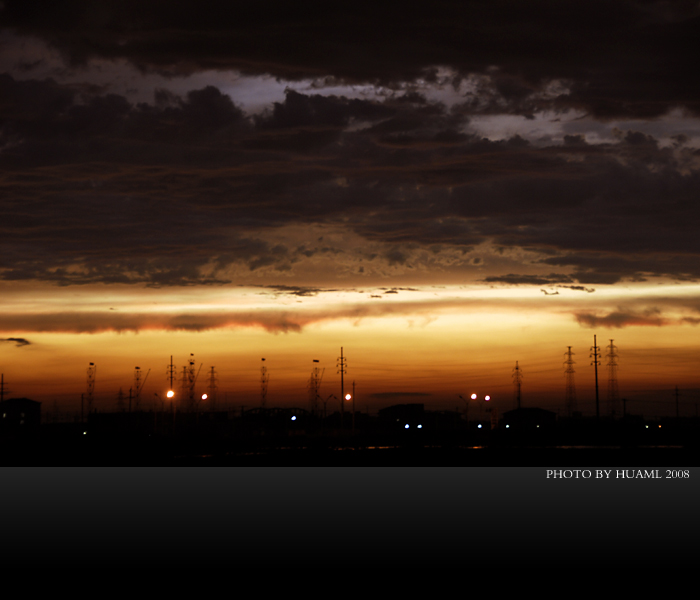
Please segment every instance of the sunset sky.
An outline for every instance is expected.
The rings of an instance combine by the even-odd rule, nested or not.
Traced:
[[[340,395],[339,348],[347,358],[346,391],[356,382],[358,408],[373,410],[401,402],[420,402],[433,409],[465,409],[458,395],[490,393],[501,411],[514,408],[513,366],[523,369],[522,404],[564,411],[564,352],[573,347],[578,410],[594,415],[593,335],[601,348],[600,397],[604,407],[607,389],[606,347],[613,338],[619,354],[619,389],[632,413],[675,414],[674,387],[679,386],[682,414],[695,415],[700,397],[700,203],[700,72],[697,68],[700,3],[622,0],[413,2],[398,10],[381,2],[220,2],[0,0],[0,366],[9,394],[73,409],[86,389],[86,368],[96,363],[95,408],[113,410],[120,387],[128,394],[136,365],[149,374],[141,398],[147,407],[167,390],[166,368],[171,356],[179,374],[193,353],[202,392],[212,365],[218,374],[218,400],[249,407],[259,405],[261,357],[269,370],[268,406],[308,406],[307,382],[314,364],[324,369],[321,396]]]

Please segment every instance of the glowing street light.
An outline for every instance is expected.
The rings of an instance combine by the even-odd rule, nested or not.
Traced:
[[[166,395],[168,399],[169,398],[172,399],[173,398],[175,394],[174,391],[170,390],[169,390]]]

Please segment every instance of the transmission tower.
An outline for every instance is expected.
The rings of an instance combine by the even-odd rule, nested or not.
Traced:
[[[318,411],[318,402],[321,382],[325,368],[322,372],[317,365],[320,362],[314,358],[313,363],[314,363],[308,385],[310,413],[316,415]]]
[[[174,381],[176,377],[176,368],[173,363],[173,358],[171,354],[170,364],[166,368],[166,377],[169,382],[169,386],[168,391],[174,391]]]
[[[262,358],[261,361],[262,362],[261,369],[260,381],[261,389],[261,406],[263,409],[266,405],[266,399],[268,387],[269,376],[268,371],[264,363],[266,358]]]
[[[139,409],[140,402],[141,380],[141,372],[140,367],[136,366],[134,372],[134,382],[133,386],[134,394],[134,405],[135,411]]]
[[[598,367],[601,363],[599,362],[600,352],[600,347],[597,346],[597,338],[594,334],[594,346],[590,350],[591,352],[590,357],[594,359],[592,363],[590,363],[594,366],[595,376],[595,385],[596,407],[596,418],[598,419],[600,415],[599,406],[599,397],[598,374]]]
[[[194,355],[190,353],[190,357],[188,361],[187,375],[188,379],[188,394],[189,402],[191,410],[193,410],[195,406],[195,387],[194,385],[196,377],[195,374],[195,362]]]
[[[343,349],[341,346],[341,354],[338,360],[337,364],[338,372],[341,376],[341,400],[340,398],[341,406],[341,432],[344,424],[344,404],[345,400],[344,389],[344,376],[347,372],[347,359],[343,355]]]
[[[216,383],[218,379],[216,375],[215,367],[213,365],[210,370],[208,389],[208,394],[207,398],[209,401],[211,410],[214,410],[216,403],[216,393],[217,387]]]
[[[90,413],[92,408],[94,397],[94,391],[96,371],[96,366],[91,361],[87,370],[87,391],[86,396],[87,400],[88,414]]]
[[[607,364],[608,372],[608,390],[607,395],[608,413],[612,418],[616,417],[619,412],[619,395],[617,375],[617,370],[618,366],[617,361],[618,357],[617,348],[614,344],[614,340],[610,339],[610,344],[607,348],[608,352],[606,356],[608,360]]]
[[[568,358],[564,361],[566,380],[566,394],[565,398],[566,408],[569,417],[572,417],[574,413],[577,409],[574,376],[575,371],[573,366],[575,363],[572,358],[574,353],[571,350],[572,346],[568,346],[568,350],[564,355]]]
[[[0,402],[4,401],[4,396],[6,389],[4,382],[4,374],[0,375]]]
[[[513,370],[513,379],[516,403],[517,409],[521,408],[521,385],[523,376],[522,371],[519,366],[516,360],[516,365]]]

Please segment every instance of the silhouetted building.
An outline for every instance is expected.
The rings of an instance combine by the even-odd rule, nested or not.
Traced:
[[[41,422],[41,403],[25,398],[13,398],[0,402],[0,426],[4,433],[20,433],[34,431],[38,428]]]

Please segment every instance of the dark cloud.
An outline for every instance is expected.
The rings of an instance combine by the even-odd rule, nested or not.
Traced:
[[[603,315],[599,315],[588,312],[580,312],[575,314],[576,319],[580,325],[589,328],[603,327],[608,328],[622,328],[632,326],[652,326],[659,327],[667,325],[675,325],[680,323],[688,323],[692,322],[692,318],[685,318],[680,320],[665,318],[658,308],[654,308],[648,309],[642,312],[629,311],[619,307],[618,310]]]
[[[692,148],[663,146],[655,137],[634,130],[618,131],[616,141],[592,145],[577,136],[562,144],[533,144],[517,136],[493,142],[467,133],[465,116],[415,94],[376,101],[290,92],[267,113],[251,118],[230,97],[211,86],[178,97],[159,90],[155,105],[133,104],[120,95],[78,93],[52,81],[26,82],[1,75],[0,135],[8,143],[0,153],[0,191],[3,201],[1,277],[8,280],[43,280],[65,285],[99,282],[155,285],[221,285],[232,281],[229,269],[240,266],[249,273],[289,272],[311,260],[360,260],[337,245],[306,240],[289,243],[277,240],[275,232],[285,225],[321,224],[349,230],[375,246],[362,257],[395,268],[418,269],[445,255],[462,270],[485,264],[468,253],[485,241],[501,248],[522,248],[541,255],[540,263],[572,272],[543,275],[488,275],[486,283],[546,285],[567,284],[602,284],[660,276],[684,280],[700,279],[700,245],[695,234],[700,215],[696,197],[700,179]],[[519,92],[506,86],[507,93],[516,98]]]
[[[523,284],[530,285],[543,285],[564,282],[570,282],[571,280],[570,276],[553,273],[547,276],[527,275],[520,275],[510,274],[502,276],[494,276],[485,278],[483,281],[489,283],[501,283],[513,285],[519,285]]]
[[[575,290],[579,291],[583,291],[587,293],[594,293],[596,289],[592,288],[587,288],[583,286],[575,285],[558,285],[557,287]]]
[[[497,98],[526,115],[543,102],[542,89],[551,80],[568,80],[571,88],[549,99],[549,104],[563,108],[576,107],[602,117],[629,115],[644,118],[657,116],[680,104],[697,111],[700,106],[697,98],[698,78],[693,60],[699,26],[698,3],[632,0],[541,0],[525,3],[515,0],[474,0],[467,2],[413,2],[396,10],[388,4],[375,3],[303,1],[291,4],[280,0],[252,2],[183,2],[110,0],[96,4],[87,0],[67,0],[59,4],[45,0],[7,0],[3,14],[5,26],[19,33],[41,37],[64,53],[74,65],[84,63],[91,58],[124,59],[139,67],[174,74],[209,69],[232,69],[290,79],[317,78],[354,82],[380,82],[391,85],[419,78],[435,81],[437,66],[449,66],[458,73],[478,73],[487,78]]]
[[[318,288],[281,285],[267,285],[262,287],[273,290],[278,294],[285,294],[302,297],[316,296],[320,291],[333,291],[331,290],[322,290]]]
[[[229,328],[258,328],[275,333],[299,332],[311,324],[349,318],[355,322],[367,318],[389,316],[432,315],[437,310],[462,311],[476,303],[472,300],[461,300],[450,299],[435,301],[418,301],[398,303],[387,302],[377,303],[358,302],[314,309],[268,309],[229,311],[201,311],[171,314],[104,311],[72,311],[25,314],[0,314],[0,331],[15,331],[69,333],[134,332],[154,330],[165,331],[190,331],[197,332]]]
[[[0,342],[14,342],[16,346],[16,347],[20,347],[28,345],[30,345],[31,342],[29,340],[22,338],[6,338],[4,339],[0,338]]]

